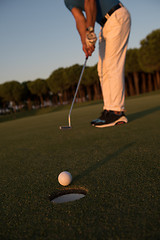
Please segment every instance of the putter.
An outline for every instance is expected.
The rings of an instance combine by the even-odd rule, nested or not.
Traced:
[[[76,97],[79,87],[83,74],[84,70],[86,66],[86,63],[88,58],[86,56],[85,62],[82,69],[79,80],[77,86],[75,94],[72,102],[70,110],[68,116],[68,124],[70,125],[66,126],[62,126],[58,127],[62,130],[63,129],[71,129],[71,114],[72,110]]]

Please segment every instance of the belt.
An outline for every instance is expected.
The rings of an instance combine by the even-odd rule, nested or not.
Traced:
[[[113,13],[118,9],[124,6],[120,3],[116,5],[112,8],[110,10],[100,22],[100,24],[103,28],[106,22]]]

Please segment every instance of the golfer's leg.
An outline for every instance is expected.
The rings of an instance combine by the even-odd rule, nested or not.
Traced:
[[[106,41],[104,37],[103,36],[103,30],[102,28],[99,34],[99,59],[97,68],[98,72],[98,74],[101,86],[102,93],[104,104],[103,109],[108,109],[106,108],[105,107],[105,106],[107,102],[109,106],[110,104],[110,90],[109,81],[103,81],[105,80],[104,75],[105,77],[105,70],[104,65],[105,57]]]
[[[103,96],[104,100],[104,109],[112,110],[117,111],[123,111],[124,109],[125,92],[124,71],[125,60],[130,29],[131,20],[130,22],[130,16],[128,12],[125,8],[121,8],[116,11],[111,16],[104,26],[102,34],[105,41],[103,44],[105,52],[103,58],[101,53],[100,55],[101,69],[101,75],[100,79],[101,83]]]

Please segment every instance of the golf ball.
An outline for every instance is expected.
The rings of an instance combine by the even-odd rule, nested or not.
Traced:
[[[66,186],[70,184],[72,180],[72,176],[69,172],[65,171],[61,172],[58,176],[58,181],[62,186]]]

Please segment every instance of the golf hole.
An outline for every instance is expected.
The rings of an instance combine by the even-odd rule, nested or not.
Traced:
[[[49,197],[51,202],[56,204],[60,203],[64,203],[78,200],[85,197],[87,193],[87,191],[86,190],[78,189],[69,189],[67,190],[62,190],[60,191],[55,193]]]

